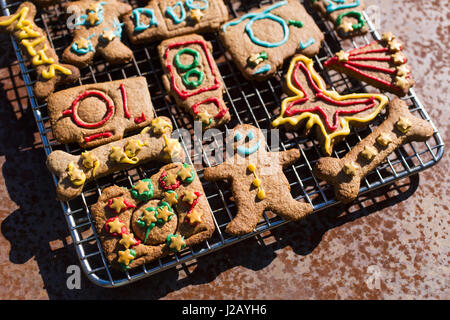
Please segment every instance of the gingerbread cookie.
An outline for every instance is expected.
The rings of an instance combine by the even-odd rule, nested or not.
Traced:
[[[230,114],[223,100],[223,90],[224,86],[217,66],[211,54],[212,48],[211,44],[198,35],[188,35],[166,40],[161,43],[158,48],[163,68],[165,73],[163,76],[163,82],[166,89],[175,100],[178,106],[182,107],[192,115],[195,120],[201,121],[205,129],[222,125],[230,120]]]
[[[146,43],[158,40],[194,33],[212,32],[217,30],[224,21],[228,20],[228,12],[226,7],[222,0],[151,0],[147,6],[133,9],[131,13],[125,16],[124,21],[129,38],[132,43]]]
[[[294,95],[282,100],[281,115],[271,123],[276,127],[283,125],[289,130],[295,130],[304,125],[307,133],[315,126],[318,138],[326,155],[331,155],[334,144],[350,133],[350,126],[364,126],[373,120],[388,103],[388,98],[382,94],[368,93],[357,93],[345,95],[341,95],[337,92],[327,90],[324,81],[314,69],[313,60],[302,55],[298,55],[292,59],[287,75],[287,87]]]
[[[297,0],[285,0],[260,8],[228,22],[223,25],[220,32],[220,38],[246,79],[264,80],[273,75],[283,63],[285,59],[294,55],[297,51],[307,55],[312,56],[318,53],[324,36],[312,18]]]
[[[132,51],[121,41],[122,31],[122,24],[120,21],[125,14],[132,10],[131,5],[115,0],[100,1],[92,0],[79,0],[81,1],[69,2],[63,4],[67,11],[69,8],[72,13],[75,7],[81,14],[75,18],[73,34],[74,38],[70,46],[65,49],[63,55],[63,60],[83,68],[84,67],[90,65],[96,55],[100,55],[108,62],[114,64],[122,64],[131,61],[132,57]]]
[[[365,7],[364,0],[310,0],[313,6],[316,10],[320,11],[322,15],[334,23],[337,31],[340,36],[344,38],[351,37],[367,33],[368,31],[368,25],[362,13]]]
[[[233,199],[237,207],[237,213],[233,220],[226,226],[226,232],[235,235],[247,234],[252,231],[262,217],[264,211],[268,210],[288,220],[299,220],[313,212],[313,207],[309,204],[294,200],[290,192],[289,183],[282,170],[296,161],[300,158],[300,151],[296,149],[280,152],[269,152],[265,150],[266,141],[262,132],[254,126],[243,124],[235,127],[232,131],[230,136],[234,139],[234,156],[217,166],[204,169],[204,176],[206,180],[228,180],[231,184]]]
[[[169,119],[164,117],[159,117],[152,120],[151,126],[144,128],[141,133],[133,136],[98,147],[88,151],[82,152],[81,155],[73,155],[60,150],[53,151],[48,157],[46,163],[49,170],[58,177],[57,196],[59,200],[67,201],[81,194],[83,187],[88,181],[105,176],[111,173],[132,168],[137,165],[150,161],[162,161],[166,162],[183,161],[185,156],[183,149],[177,139],[170,138],[172,131],[172,125]]]
[[[80,74],[78,68],[67,64],[60,64],[58,56],[52,47],[44,31],[35,24],[34,20],[36,13],[36,8],[31,2],[24,2],[18,7],[17,11],[13,15],[0,17],[0,31],[11,33],[25,50],[31,61],[32,66],[36,68],[37,76],[34,92],[38,99],[44,100],[54,91],[56,86],[63,83],[73,82],[79,78]]]
[[[211,212],[201,183],[193,167],[180,163],[174,163],[162,167],[160,171],[148,179],[140,180],[129,190],[115,186],[104,189],[96,204],[91,207],[91,214],[105,254],[108,261],[115,268],[123,270],[131,269],[165,256],[172,252],[178,252],[189,246],[201,243],[210,237],[215,229]]]
[[[414,141],[425,141],[431,137],[434,132],[433,128],[429,122],[416,117],[411,114],[406,103],[396,97],[389,105],[387,119],[369,135],[362,140],[350,151],[346,154],[344,158],[339,159],[328,157],[319,159],[314,169],[314,173],[320,178],[334,186],[336,197],[339,201],[346,203],[350,202],[357,197],[360,187],[361,180],[381,163],[393,152],[402,145]]]
[[[347,52],[341,51],[323,64],[327,67],[333,69],[365,82],[384,91],[390,92],[399,96],[404,96],[415,83],[411,74],[411,67],[406,64],[407,58],[402,51],[404,45],[391,32],[383,33],[381,41],[374,41],[369,44],[362,47],[351,50]]]
[[[150,123],[154,116],[154,112],[145,77],[135,77],[126,79],[80,86],[53,93],[48,100],[48,107],[50,119],[55,139],[62,143],[77,143],[83,148],[90,148],[121,139],[125,132],[141,129]]]

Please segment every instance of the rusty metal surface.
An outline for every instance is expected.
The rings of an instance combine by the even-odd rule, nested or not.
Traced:
[[[449,252],[449,159],[447,155],[431,169],[369,194],[353,204],[328,211],[299,223],[292,223],[282,226],[262,237],[250,239],[201,258],[197,262],[180,269],[171,269],[126,287],[111,290],[97,287],[82,276],[81,290],[69,290],[66,285],[66,267],[79,262],[69,240],[67,228],[58,203],[54,199],[54,186],[44,164],[45,155],[41,148],[18,65],[12,53],[0,56],[0,250],[0,299],[100,299],[104,298],[187,299],[437,299],[450,299],[448,258]],[[448,38],[445,26],[447,17],[442,9],[447,1],[407,0],[403,1],[367,0],[368,5],[378,5],[382,11],[379,30],[384,31],[393,30],[407,45],[405,51],[409,57],[417,83],[415,89],[448,146],[449,117],[446,103],[450,96],[448,89]],[[2,49],[9,45],[9,37],[0,37]]]

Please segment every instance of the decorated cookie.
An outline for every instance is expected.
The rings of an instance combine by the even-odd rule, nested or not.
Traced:
[[[77,143],[84,148],[90,148],[121,139],[125,132],[141,129],[150,123],[154,116],[154,112],[145,77],[137,77],[114,81],[84,85],[60,91],[51,95],[48,100],[48,109],[55,139],[62,143]]]
[[[223,90],[224,86],[217,66],[211,54],[212,46],[199,35],[187,35],[163,41],[158,48],[164,71],[163,82],[166,89],[175,100],[178,106],[182,107],[192,115],[195,120],[201,121],[205,128],[220,126],[230,120],[230,114],[223,100]]]
[[[36,8],[31,2],[25,2],[20,5],[15,13],[10,16],[6,16],[0,17],[0,31],[12,34],[20,44],[30,59],[32,65],[37,71],[37,79],[34,89],[35,95],[40,99],[45,100],[55,89],[58,84],[73,82],[79,78],[80,74],[78,68],[67,64],[60,64],[58,56],[52,47],[44,31],[35,24],[34,20],[36,13]]]
[[[148,43],[156,40],[165,39],[188,34],[195,33],[212,32],[217,30],[223,22],[227,21],[228,15],[228,11],[222,0],[151,0],[147,6],[133,9],[132,12],[125,16],[124,20],[129,40],[134,43]]]
[[[368,25],[364,18],[362,13],[365,7],[364,0],[310,0],[315,8],[319,11],[327,18],[335,24],[335,27],[340,36],[345,38],[368,33]]]
[[[108,62],[114,64],[122,64],[131,61],[132,57],[132,51],[121,41],[122,31],[122,25],[121,20],[124,15],[133,9],[130,5],[117,0],[98,1],[96,0],[81,0],[79,1],[63,3],[67,11],[69,7],[72,12],[76,9],[80,14],[75,19],[73,32],[74,38],[70,46],[65,49],[63,55],[63,60],[83,68],[92,63],[95,56],[100,55]]]
[[[328,157],[319,159],[314,169],[314,173],[320,178],[334,186],[336,197],[339,201],[346,203],[350,202],[356,198],[359,192],[361,180],[381,163],[393,152],[402,145],[414,141],[425,141],[431,137],[434,131],[430,123],[414,116],[409,112],[408,107],[404,101],[397,98],[389,104],[387,119],[369,135],[362,140],[349,152],[344,157],[340,159]]]
[[[198,244],[210,238],[215,228],[211,212],[200,181],[193,167],[187,164],[175,163],[163,166],[159,172],[148,179],[138,181],[130,190],[114,186],[104,189],[96,204],[91,207],[91,214],[106,257],[113,267],[125,270],[131,269],[165,256],[172,252],[181,252],[185,247]],[[139,196],[152,189],[151,194],[143,198]]]
[[[260,8],[228,22],[221,27],[220,38],[232,57],[237,66],[247,79],[263,80],[273,75],[286,59],[298,52],[311,56],[318,53],[324,36],[312,18],[297,0],[285,0]]]
[[[333,69],[365,82],[384,91],[393,93],[399,96],[403,96],[407,94],[410,88],[415,84],[411,74],[411,67],[406,64],[407,58],[402,51],[404,45],[390,32],[382,35],[381,41],[374,41],[367,45],[347,52],[341,51],[335,54],[336,55],[323,64],[327,67]]]
[[[141,133],[136,135],[95,148],[81,153],[81,155],[73,155],[60,150],[53,151],[47,159],[47,166],[50,171],[58,177],[57,194],[57,199],[65,201],[70,200],[81,194],[84,184],[89,181],[118,171],[128,169],[140,164],[150,161],[161,161],[165,162],[184,161],[184,152],[178,140],[170,137],[172,130],[172,125],[169,119],[164,117],[153,118],[150,126],[143,129]],[[141,194],[138,199],[143,199],[150,198],[150,191],[147,195],[141,185],[137,190]]]
[[[247,234],[253,231],[266,209],[288,220],[298,220],[313,212],[313,207],[309,204],[294,200],[290,192],[289,182],[283,173],[283,169],[300,158],[300,151],[296,149],[280,152],[269,152],[265,149],[266,141],[262,132],[254,126],[244,124],[236,126],[232,131],[230,136],[234,139],[233,147],[235,152],[234,156],[217,166],[204,169],[204,179],[213,181],[220,180],[228,180],[231,184],[233,199],[237,207],[237,213],[233,220],[226,226],[226,232],[235,235]]]
[[[281,115],[272,122],[274,127],[284,126],[290,131],[304,126],[307,134],[314,126],[323,151],[327,155],[331,155],[334,144],[349,134],[351,125],[358,126],[364,126],[373,120],[388,103],[388,98],[382,94],[368,93],[358,93],[342,95],[335,91],[326,90],[325,83],[318,73],[314,70],[313,61],[307,57],[299,55],[292,59],[287,76],[287,87],[292,95],[282,101],[281,110]]]

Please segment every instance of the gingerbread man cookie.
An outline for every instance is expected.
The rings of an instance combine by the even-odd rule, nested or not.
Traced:
[[[390,92],[399,96],[404,96],[415,83],[411,74],[411,67],[405,63],[409,60],[402,51],[404,46],[402,42],[395,37],[392,33],[388,32],[383,34],[381,40],[372,42],[368,45],[345,52],[341,51],[323,64],[327,67],[333,69],[365,82],[384,91]]]
[[[130,5],[117,0],[98,1],[96,0],[79,0],[81,1],[69,2],[63,4],[66,9],[79,11],[80,15],[76,17],[74,24],[74,38],[70,46],[65,49],[63,55],[63,60],[83,68],[92,63],[94,56],[100,55],[107,61],[113,64],[122,64],[131,61],[132,57],[132,51],[121,41],[122,31],[122,25],[121,20],[124,15],[133,9]]]
[[[222,125],[230,120],[230,114],[223,100],[223,90],[224,86],[217,66],[211,53],[212,49],[211,44],[198,35],[188,35],[162,41],[158,48],[164,71],[163,82],[166,89],[175,100],[177,105],[185,109],[197,120],[201,121],[205,129]]]
[[[37,80],[33,90],[38,99],[44,100],[54,91],[56,86],[63,83],[68,83],[76,81],[80,75],[79,69],[74,66],[66,64],[60,64],[58,56],[52,47],[44,31],[35,24],[34,20],[36,13],[36,8],[31,2],[24,2],[19,6],[17,10],[13,15],[0,17],[0,31],[10,33],[16,38],[31,60],[32,66],[36,68],[37,74]]]
[[[46,163],[49,170],[58,177],[57,191],[57,199],[65,201],[70,200],[81,194],[84,186],[88,181],[105,176],[111,173],[132,168],[137,165],[150,161],[161,161],[166,162],[183,161],[185,156],[184,152],[178,140],[170,137],[172,130],[172,125],[170,120],[165,117],[159,117],[152,120],[151,126],[144,128],[141,133],[136,135],[95,148],[81,153],[81,155],[73,155],[60,150],[53,151],[48,157]]]
[[[185,247],[198,244],[210,238],[215,229],[211,212],[201,183],[193,167],[187,164],[175,163],[163,166],[159,172],[148,179],[140,180],[129,190],[115,186],[104,189],[96,204],[91,207],[91,212],[96,229],[98,235],[107,259],[115,269],[128,270],[175,252],[181,252]]]
[[[299,52],[312,57],[319,52],[324,36],[312,18],[298,0],[284,0],[260,8],[228,22],[223,25],[219,34],[220,38],[245,78],[257,80],[264,80],[273,75],[286,59]]]
[[[271,123],[276,127],[283,125],[289,130],[294,130],[304,125],[307,133],[315,126],[323,151],[327,155],[331,155],[334,144],[350,133],[350,125],[359,126],[365,126],[374,119],[388,103],[388,98],[382,94],[368,93],[358,93],[342,95],[335,91],[326,90],[324,81],[314,69],[313,60],[300,54],[292,59],[287,76],[287,87],[295,95],[282,100],[281,115]]]
[[[433,135],[434,129],[428,121],[416,117],[411,114],[406,103],[397,98],[389,104],[387,119],[369,135],[362,140],[350,151],[342,159],[327,157],[319,159],[314,169],[314,173],[320,178],[333,185],[335,189],[336,198],[345,203],[350,202],[356,198],[359,192],[361,180],[381,163],[393,152],[402,145],[414,141],[426,141]]]
[[[237,213],[233,220],[226,226],[226,232],[235,235],[249,234],[255,227],[266,210],[270,211],[288,220],[299,220],[312,213],[313,208],[310,204],[297,201],[291,196],[289,183],[282,170],[300,158],[300,151],[296,149],[280,152],[267,152],[265,148],[266,142],[264,135],[258,128],[246,124],[242,124],[235,127],[231,132],[234,142],[233,146],[235,151],[234,156],[217,166],[204,169],[204,176],[206,180],[228,180],[231,184],[232,194],[237,207]]]
[[[170,38],[183,35],[197,33],[212,32],[218,29],[222,23],[226,21],[228,17],[228,11],[222,0],[151,0],[147,6],[136,8],[129,14],[125,16],[124,21],[129,38],[132,43],[147,43],[152,41]]]

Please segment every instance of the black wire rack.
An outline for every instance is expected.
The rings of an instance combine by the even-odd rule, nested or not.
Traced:
[[[170,117],[176,129],[185,128],[192,134],[190,140],[182,137],[181,142],[189,158],[189,162],[195,165],[213,215],[216,230],[211,238],[203,243],[138,268],[123,272],[111,269],[104,255],[90,215],[90,206],[95,203],[103,188],[116,184],[130,188],[136,181],[150,176],[158,171],[158,165],[151,163],[126,171],[118,172],[86,184],[82,195],[68,202],[60,202],[81,265],[88,278],[95,284],[105,287],[115,287],[128,284],[168,269],[183,265],[200,257],[282,225],[288,222],[270,213],[265,214],[252,233],[242,236],[230,236],[224,232],[225,227],[232,219],[236,212],[236,206],[230,199],[231,195],[230,186],[227,182],[208,182],[203,179],[203,168],[215,164],[210,151],[211,146],[220,150],[223,146],[225,131],[240,123],[249,123],[261,129],[269,129],[272,120],[279,114],[281,102],[284,96],[282,82],[288,63],[272,78],[263,82],[247,81],[234,64],[215,34],[204,34],[205,39],[213,44],[213,54],[225,84],[224,98],[232,117],[231,121],[207,142],[193,135],[194,127],[190,116],[176,107],[167,97],[167,93],[161,83],[162,70],[157,50],[158,43],[136,46],[128,44],[134,53],[133,60],[125,65],[113,66],[98,58],[93,65],[81,70],[81,77],[76,85],[109,81],[138,76],[146,76],[156,115]],[[442,158],[444,147],[441,137],[412,88],[404,99],[413,113],[432,123],[435,135],[428,142],[407,144],[401,147],[389,156],[387,160],[365,177],[361,184],[360,195],[433,166]],[[285,170],[294,198],[311,203],[316,213],[338,204],[331,186],[316,178],[312,172],[313,165],[322,155],[318,143],[314,138],[280,130],[278,146],[270,147],[270,140],[266,147],[271,151],[286,150],[295,147],[301,149],[302,159]],[[337,72],[324,69],[323,63],[339,50],[356,48],[381,37],[365,13],[370,29],[369,34],[342,41],[333,30],[333,25],[311,10],[307,0],[305,6],[325,35],[325,40],[319,54],[314,57],[315,67],[331,88],[345,94],[356,92],[374,92],[379,91]],[[54,139],[46,106],[37,100],[33,91],[36,73],[22,53],[15,40],[11,38],[17,56],[45,153],[49,155],[53,150],[60,149],[73,154],[79,154],[83,151],[76,145],[61,145]],[[59,56],[71,42],[72,36],[66,26],[64,14],[60,5],[38,11],[35,22],[47,32],[51,44]],[[347,139],[336,146],[332,156],[343,157],[353,146],[370,133],[386,117],[384,112],[367,128],[353,128]],[[230,15],[235,18],[252,9],[275,1],[227,1]],[[0,0],[3,14],[8,15],[16,9],[21,2]],[[141,1],[129,1],[134,8],[146,4]],[[57,184],[57,178],[53,175],[53,181]]]

